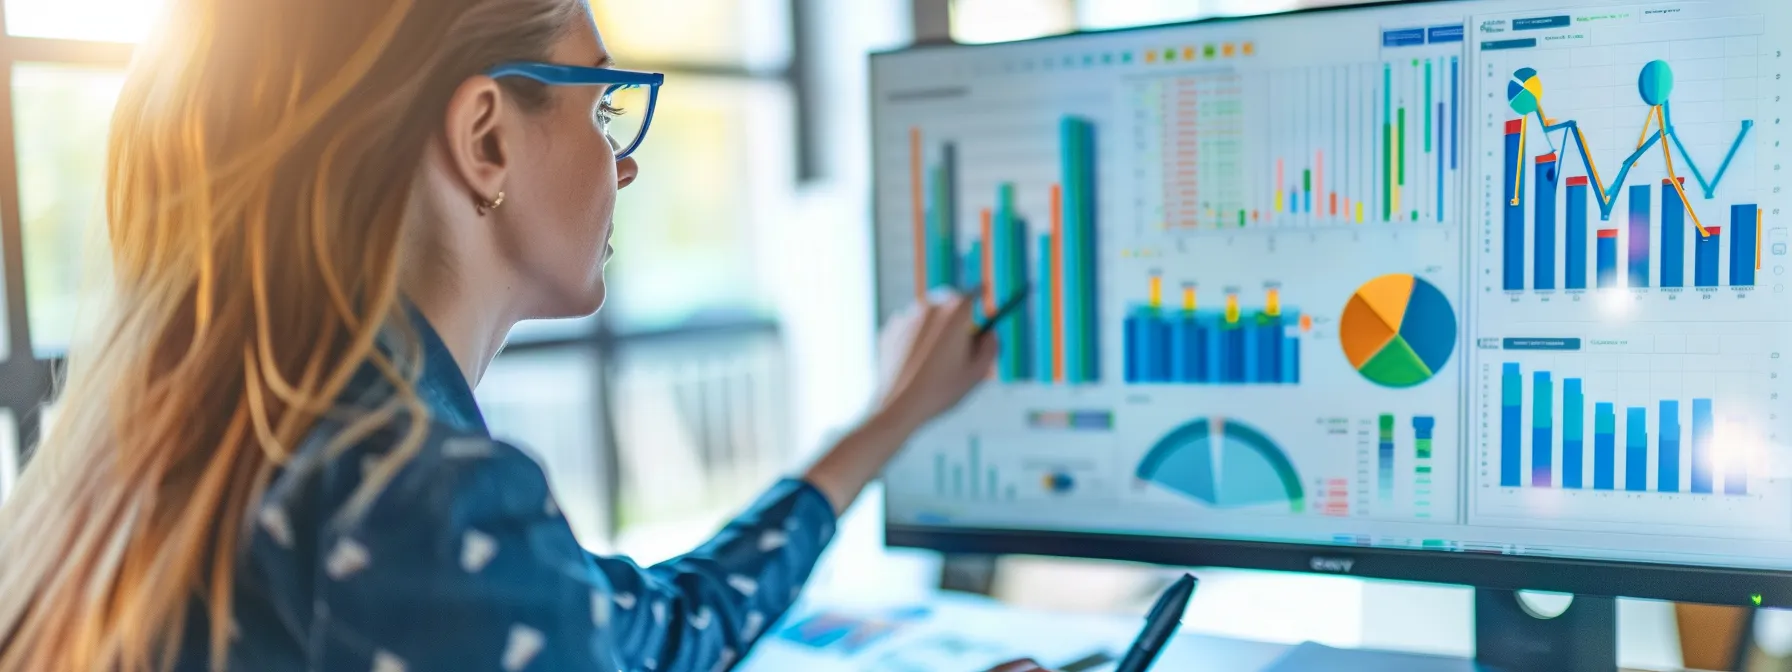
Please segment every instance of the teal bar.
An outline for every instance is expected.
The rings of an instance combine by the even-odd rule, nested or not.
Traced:
[[[992,226],[994,266],[993,291],[998,303],[1005,301],[1019,288],[1013,283],[1015,258],[1018,251],[1014,249],[1014,203],[1015,189],[1013,183],[1003,183],[998,186]],[[1013,382],[1019,379],[1019,369],[1017,357],[1020,351],[1015,345],[1012,319],[1005,319],[996,325],[996,332],[1002,344],[1002,350],[998,359],[998,378],[1004,382]]]
[[[1055,357],[1056,343],[1054,336],[1053,307],[1056,298],[1053,292],[1055,286],[1051,261],[1051,235],[1038,236],[1037,272],[1038,282],[1034,288],[1032,304],[1035,312],[1036,378],[1043,382],[1055,381]]]

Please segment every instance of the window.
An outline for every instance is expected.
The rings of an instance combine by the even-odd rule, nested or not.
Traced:
[[[82,291],[100,287],[105,255],[103,197],[106,134],[112,110],[124,80],[120,70],[51,64],[21,63],[13,66],[13,102],[25,263],[25,273],[33,351],[41,358],[64,353],[75,330]]]
[[[592,3],[596,21],[610,50],[633,61],[673,64],[706,69],[716,68],[758,73],[775,73],[787,67],[792,57],[792,19],[788,0],[657,0],[645,3],[639,0],[597,0]]]
[[[0,502],[4,502],[11,493],[16,483],[20,466],[19,437],[16,421],[12,412],[8,409],[0,409]]]
[[[159,0],[5,0],[4,5],[7,32],[12,36],[114,42],[140,42],[145,36],[164,4]]]

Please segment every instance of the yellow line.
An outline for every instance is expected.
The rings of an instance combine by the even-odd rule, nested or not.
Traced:
[[[1670,183],[1673,185],[1688,213],[1691,217],[1701,237],[1707,239],[1710,235],[1708,231],[1702,224],[1675,172],[1669,141],[1665,132],[1665,124],[1663,124],[1659,131],[1663,151]],[[1652,115],[1659,115],[1661,111],[1658,105]]]
[[[1646,141],[1656,116],[1660,108],[1656,105],[1645,118],[1645,123],[1639,135],[1639,139],[1635,149],[1641,149]]]
[[[1608,196],[1605,186],[1599,175],[1594,157],[1589,149],[1583,133],[1576,127],[1574,131],[1578,143],[1589,168],[1594,188],[1600,200],[1602,209],[1609,205],[1609,200],[1614,196]]]

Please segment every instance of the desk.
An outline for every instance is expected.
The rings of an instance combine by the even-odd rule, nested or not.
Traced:
[[[986,598],[944,593],[926,604],[901,607],[866,605],[799,603],[736,669],[743,672],[980,672],[1003,661],[1027,656],[1048,665],[1064,665],[1096,652],[1122,653],[1142,625],[1138,617],[1053,613],[1015,609]],[[1163,653],[1154,669],[1194,672],[1245,672],[1268,669],[1297,648],[1290,645],[1196,634],[1181,634]],[[1472,670],[1467,660],[1437,659],[1427,670]],[[864,633],[878,633],[857,642],[852,638]],[[1111,670],[1111,663],[1087,672]]]

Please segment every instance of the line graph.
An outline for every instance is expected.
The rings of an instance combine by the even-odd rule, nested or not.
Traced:
[[[1713,235],[1702,222],[1677,173],[1673,155],[1677,151],[1707,200],[1712,199],[1753,127],[1753,120],[1741,120],[1739,131],[1717,169],[1709,179],[1685,147],[1674,127],[1670,99],[1674,86],[1674,75],[1671,65],[1663,60],[1653,60],[1643,67],[1638,78],[1638,94],[1649,107],[1633,153],[1625,159],[1614,180],[1608,184],[1601,179],[1592,150],[1576,119],[1558,121],[1550,118],[1543,108],[1544,90],[1542,78],[1536,69],[1525,67],[1515,71],[1507,89],[1508,104],[1518,116],[1518,150],[1511,170],[1514,174],[1510,205],[1517,208],[1522,202],[1523,179],[1530,118],[1535,118],[1553,155],[1564,153],[1550,133],[1562,132],[1561,148],[1568,148],[1571,135],[1585,170],[1591,178],[1602,220],[1610,220],[1631,170],[1656,146],[1660,146],[1669,180],[1701,238]],[[1554,182],[1557,175],[1539,177]]]

